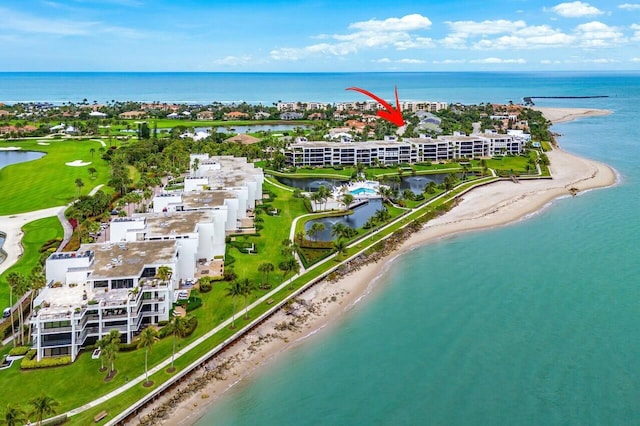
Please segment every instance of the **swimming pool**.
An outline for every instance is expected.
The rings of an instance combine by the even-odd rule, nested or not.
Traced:
[[[375,195],[376,193],[376,191],[372,189],[360,187],[350,191],[351,194],[354,195]]]

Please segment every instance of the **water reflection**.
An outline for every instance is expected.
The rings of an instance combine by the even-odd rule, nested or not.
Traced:
[[[383,209],[383,204],[381,199],[372,199],[364,204],[353,209],[353,214],[349,215],[322,218],[309,221],[305,224],[305,233],[315,223],[323,223],[325,227],[324,231],[318,233],[313,239],[316,241],[330,241],[334,238],[331,237],[331,228],[337,223],[342,223],[347,226],[357,229],[362,227],[375,213],[378,210]]]
[[[310,126],[302,125],[280,124],[274,124],[270,125],[254,125],[248,126],[244,125],[218,126],[215,127],[217,133],[245,133],[270,132],[275,133],[292,131],[296,128],[307,128]],[[213,127],[210,126],[206,127],[197,127],[194,129],[197,133],[199,131],[208,132],[213,131]]]
[[[284,185],[299,189],[303,191],[312,192],[318,191],[320,186],[324,186],[328,189],[331,190],[332,187],[337,186],[341,184],[346,182],[346,180],[341,180],[329,178],[299,178],[281,177],[275,176],[276,180]]]

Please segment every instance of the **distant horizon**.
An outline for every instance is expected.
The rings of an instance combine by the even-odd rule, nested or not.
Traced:
[[[640,68],[638,69],[621,69],[599,70],[570,69],[560,70],[440,70],[436,71],[432,70],[422,71],[403,71],[399,70],[395,71],[199,71],[155,70],[140,71],[130,70],[117,70],[113,71],[107,70],[72,70],[68,71],[60,70],[47,70],[39,71],[35,70],[17,71],[6,71],[0,70],[0,74],[112,74],[222,74],[332,74],[429,74],[456,73],[460,74],[467,73],[476,73],[497,74],[501,73],[522,74],[531,73],[542,74],[565,73],[598,74],[609,74],[640,73]]]
[[[637,70],[640,66],[640,0],[547,0],[540,2],[493,0],[465,3],[463,8],[458,0],[444,0],[431,4],[403,1],[360,4],[356,2],[303,0],[293,3],[286,0],[249,0],[240,3],[229,0],[191,0],[187,2],[164,0],[25,0],[0,6],[0,56],[7,72],[45,72],[52,69],[65,72],[212,72],[333,72],[337,68],[345,72],[413,72],[428,68],[434,72],[567,71],[586,69],[601,71]]]

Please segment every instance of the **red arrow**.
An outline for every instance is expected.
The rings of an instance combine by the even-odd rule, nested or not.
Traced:
[[[377,111],[377,115],[382,118],[393,123],[400,127],[404,125],[404,120],[402,114],[400,110],[398,97],[397,86],[395,88],[396,108],[394,108],[388,103],[384,100],[375,95],[370,92],[360,88],[355,87],[351,87],[344,90],[351,90],[359,92],[375,100],[381,104],[387,111]]]

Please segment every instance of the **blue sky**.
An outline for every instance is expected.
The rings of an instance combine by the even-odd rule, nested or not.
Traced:
[[[254,71],[258,72],[341,71],[598,70],[636,70],[640,68],[640,0],[576,1],[503,0],[435,1],[352,1],[304,0],[294,1],[100,0],[24,0],[0,3],[0,71]]]

